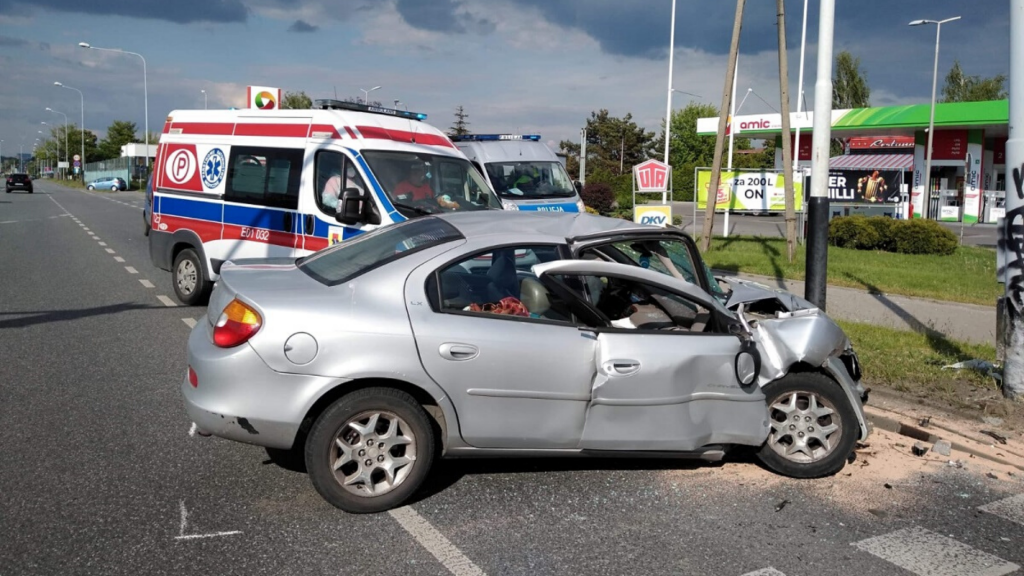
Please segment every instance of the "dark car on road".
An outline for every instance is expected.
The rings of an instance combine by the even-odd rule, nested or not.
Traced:
[[[33,186],[31,178],[28,174],[20,173],[14,173],[7,176],[6,181],[6,192],[9,193],[13,190],[24,190],[29,193],[33,193]]]

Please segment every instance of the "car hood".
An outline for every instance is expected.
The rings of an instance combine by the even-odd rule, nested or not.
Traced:
[[[741,303],[748,309],[764,310],[769,313],[776,312],[794,312],[798,310],[817,309],[814,304],[789,292],[780,289],[776,289],[760,283],[735,277],[720,276],[715,278],[729,285],[731,291],[724,306],[734,311]]]
[[[788,373],[794,365],[801,363],[814,367],[822,366],[832,357],[839,356],[852,347],[850,341],[842,329],[821,310],[813,307],[792,312],[780,312],[776,318],[759,320],[752,323],[752,335],[761,352],[763,361],[761,375],[762,383],[770,382]]]

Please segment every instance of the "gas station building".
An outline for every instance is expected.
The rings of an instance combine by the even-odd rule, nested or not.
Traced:
[[[845,142],[845,154],[830,158],[829,177],[830,212],[832,216],[856,212],[871,213],[888,206],[887,214],[904,218],[928,218],[937,220],[992,223],[1005,214],[1006,167],[1005,152],[1008,135],[1008,100],[936,104],[931,165],[930,192],[924,192],[925,153],[930,110],[930,104],[868,108],[831,111],[831,137]],[[736,116],[729,127],[745,137],[756,139],[774,138],[776,142],[776,169],[782,170],[781,115],[776,113]],[[812,153],[813,112],[789,115],[792,132],[800,131],[799,164],[805,179],[809,178]],[[698,135],[713,136],[717,133],[719,118],[698,119]],[[810,189],[806,180],[804,190]]]

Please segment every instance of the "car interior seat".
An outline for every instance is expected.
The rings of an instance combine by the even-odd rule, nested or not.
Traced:
[[[520,287],[515,264],[515,252],[511,249],[493,251],[491,264],[486,274],[490,281],[489,289],[491,301],[495,302],[509,296],[520,298]]]

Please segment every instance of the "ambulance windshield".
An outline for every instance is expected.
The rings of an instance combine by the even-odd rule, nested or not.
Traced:
[[[501,209],[501,204],[475,169],[464,159],[447,156],[418,153],[383,151],[364,151],[363,154],[373,173],[393,204],[401,211],[410,215],[472,210]]]
[[[572,182],[560,163],[555,161],[529,161],[525,162],[494,162],[486,164],[486,169],[492,184],[499,195],[509,199],[550,198],[566,198],[575,196],[576,192]]]

